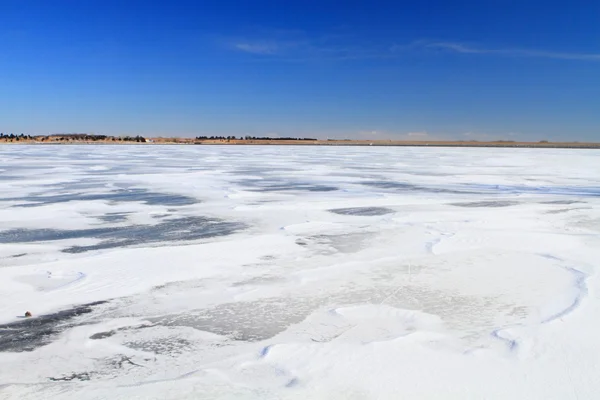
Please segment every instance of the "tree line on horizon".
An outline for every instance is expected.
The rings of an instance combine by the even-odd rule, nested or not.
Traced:
[[[0,133],[0,140],[4,139],[5,140],[13,140],[17,141],[24,140],[31,140],[33,136],[29,135],[25,135],[22,133],[18,135],[13,134],[13,133],[8,134]]]
[[[12,133],[8,134],[0,133],[0,140],[18,141],[25,140],[37,140],[42,142],[47,141],[116,141],[120,141],[144,143],[148,141],[142,136],[138,135],[133,137],[129,136],[119,137],[103,135],[79,134],[58,134],[42,136],[43,135],[38,136],[24,135],[23,133],[16,135]]]
[[[194,139],[199,140],[270,140],[275,141],[280,140],[291,141],[295,140],[310,141],[316,141],[316,138],[307,138],[285,137],[259,137],[247,135],[245,136],[240,136],[239,138],[235,136],[198,136]]]

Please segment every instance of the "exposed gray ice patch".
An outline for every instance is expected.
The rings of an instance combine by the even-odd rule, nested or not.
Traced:
[[[335,186],[302,182],[294,182],[266,179],[246,179],[235,182],[235,183],[248,188],[248,191],[261,192],[291,192],[295,191],[318,192],[326,192],[339,190]]]
[[[176,194],[162,193],[154,192],[144,189],[135,188],[131,189],[120,189],[103,193],[74,193],[51,195],[47,196],[37,195],[13,198],[7,198],[2,200],[19,201],[26,201],[27,203],[16,205],[13,207],[34,207],[51,204],[62,203],[73,201],[108,201],[117,203],[122,202],[141,202],[150,205],[181,206],[199,203],[200,201],[192,197]]]
[[[132,359],[133,357],[122,354],[116,354],[113,356],[99,359],[95,359],[93,370],[78,372],[70,372],[47,378],[51,381],[56,382],[87,381],[101,379],[114,379],[117,374],[121,374],[128,369],[133,368],[145,367]]]
[[[333,209],[327,210],[333,213],[342,215],[361,216],[377,216],[389,214],[396,212],[393,210],[388,208],[382,207],[355,207],[353,208],[347,208]]]
[[[508,194],[527,194],[550,195],[566,195],[582,197],[600,197],[600,187],[576,186],[537,186],[515,185],[504,185],[482,184],[470,184],[468,187],[479,190],[485,193]]]
[[[155,225],[137,225],[122,227],[113,227],[72,230],[44,229],[16,229],[0,232],[0,243],[16,243],[39,242],[70,239],[91,238],[99,239],[100,243],[87,246],[73,246],[62,250],[68,253],[79,253],[87,251],[129,246],[163,243],[167,244],[179,241],[188,241],[229,235],[245,228],[244,224],[233,222],[228,222],[213,218],[199,217],[187,217],[177,219],[165,220]]]
[[[264,187],[257,189],[251,190],[249,191],[270,192],[276,192],[297,191],[320,192],[324,192],[335,191],[339,188],[332,186],[326,185],[304,184],[277,184]]]
[[[264,176],[276,174],[281,173],[294,172],[295,170],[294,168],[278,167],[257,167],[255,168],[250,167],[246,168],[237,168],[229,172],[237,176],[241,175],[252,176]]]
[[[153,214],[152,217],[154,219],[161,219],[166,218],[171,216],[173,214],[167,213],[161,213],[159,214]]]
[[[13,258],[19,258],[27,255],[27,253],[20,253],[18,254],[16,254],[9,257]]]
[[[91,303],[77,306],[70,309],[61,311],[51,314],[31,317],[14,322],[0,325],[0,352],[15,352],[32,351],[39,347],[49,344],[60,332],[75,326],[79,325],[75,319],[81,315],[91,313],[95,307],[105,303],[104,301]]]
[[[412,175],[419,176],[427,176],[442,177],[455,176],[455,174],[448,173],[434,172],[430,171],[426,172],[422,171],[414,171],[410,170],[412,171],[406,171],[405,173]]]
[[[539,203],[542,204],[548,204],[567,205],[582,203],[586,203],[585,202],[573,200],[554,200],[552,201],[544,201]]]
[[[96,217],[100,220],[106,222],[122,222],[127,221],[127,215],[130,213],[120,212],[117,212],[113,213],[109,213]]]
[[[93,179],[89,179],[83,180],[72,181],[57,183],[52,183],[43,185],[43,187],[51,188],[55,191],[73,191],[85,189],[101,189],[107,187],[107,183],[105,180]],[[43,197],[44,193],[38,193],[37,195],[42,195]]]
[[[502,201],[489,201],[467,202],[451,203],[451,205],[459,207],[477,208],[488,207],[494,208],[505,207],[513,206],[519,204],[518,202],[514,201]]]
[[[64,381],[62,382],[79,381],[89,381],[91,378],[90,373],[86,372],[81,372],[83,373],[73,373],[70,375],[65,375],[58,377],[49,377],[48,379],[51,381],[57,382]]]
[[[132,349],[157,354],[164,354],[172,356],[178,356],[185,352],[193,350],[196,346],[194,342],[184,338],[179,337],[175,336],[140,340],[127,341],[122,344]]]
[[[351,233],[332,235],[318,235],[305,238],[304,245],[316,245],[321,254],[331,254],[337,252],[348,254],[359,252],[367,246],[368,242],[375,235],[371,232],[356,232]],[[297,240],[297,244],[302,245]]]
[[[113,331],[109,331],[101,332],[91,335],[89,338],[93,340],[100,340],[108,338],[113,336],[116,332],[114,329]]]
[[[195,310],[180,314],[176,314],[148,319],[154,324],[171,327],[188,327],[220,335],[232,340],[256,342],[269,339],[286,330],[293,325],[299,323],[319,308],[325,306],[340,306],[356,304],[386,304],[393,307],[404,309],[413,309],[440,316],[447,324],[449,328],[462,332],[464,340],[475,341],[488,334],[493,329],[498,312],[507,316],[511,320],[520,320],[523,315],[514,313],[515,305],[497,304],[491,299],[473,296],[467,296],[434,290],[405,284],[398,286],[384,284],[368,289],[349,286],[335,292],[330,292],[323,296],[296,296],[272,298],[246,302],[237,302],[222,304],[210,309]]]
[[[572,211],[577,209],[558,209],[556,210],[549,210],[544,213],[547,214],[558,214],[567,212]]]
[[[148,319],[153,323],[171,327],[178,326],[188,327],[216,334],[225,336],[232,340],[249,341],[260,341],[270,338],[283,331],[292,324],[302,321],[314,308],[310,299],[302,298],[296,299],[294,304],[290,304],[291,299],[276,298],[250,302],[240,302],[221,304],[211,309],[191,311],[184,314],[180,314]]]
[[[156,361],[155,355],[177,358],[189,353],[202,354],[213,349],[231,345],[232,341],[227,338],[209,334],[205,332],[191,328],[179,327],[167,327],[155,324],[132,327],[127,327],[107,332],[103,332],[92,336],[92,340],[101,340],[108,339],[113,343],[117,343],[135,351],[147,353],[145,357],[139,354],[144,359],[126,364],[130,366],[145,366],[147,361]],[[106,368],[99,368],[104,372]]]
[[[410,192],[438,193],[453,194],[481,194],[477,192],[468,188],[459,188],[455,189],[429,186],[417,185],[408,183],[389,181],[366,181],[364,182],[359,182],[360,184],[381,189],[387,189],[395,191]]]
[[[153,325],[149,325],[145,325],[133,326],[128,326],[108,331],[104,331],[93,334],[89,337],[92,340],[101,340],[106,339],[112,337],[117,334],[122,332],[133,331],[137,330],[144,329],[151,327]]]

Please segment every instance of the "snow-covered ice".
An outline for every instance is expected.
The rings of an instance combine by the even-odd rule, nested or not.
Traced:
[[[597,399],[600,392],[600,281],[600,154],[597,150],[269,146],[1,146],[0,157],[0,397],[94,399],[112,398],[343,399]],[[34,318],[22,318],[30,310]]]

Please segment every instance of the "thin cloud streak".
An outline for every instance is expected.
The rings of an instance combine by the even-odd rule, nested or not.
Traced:
[[[484,55],[509,57],[542,58],[562,60],[589,61],[600,61],[600,53],[582,53],[560,52],[532,49],[521,49],[517,48],[495,49],[474,46],[458,42],[434,41],[421,40],[402,45],[395,44],[391,45],[369,45],[338,43],[323,43],[325,40],[317,39],[311,40],[307,39],[301,40],[240,40],[229,44],[230,48],[236,51],[261,56],[283,59],[310,60],[336,60],[340,61],[349,60],[374,59],[397,59],[406,54],[421,51],[442,51],[459,54]]]
[[[238,41],[228,46],[235,51],[278,59],[309,60],[338,60],[336,61],[367,59],[388,58],[394,58],[398,56],[385,49],[370,48],[366,46],[352,45],[340,45],[332,44],[328,45],[317,43],[320,41]]]
[[[280,50],[278,44],[266,43],[257,43],[242,42],[233,44],[233,48],[239,51],[247,53],[263,55],[274,55]]]
[[[449,42],[438,42],[422,43],[421,41],[420,46],[424,48],[446,50],[452,52],[464,54],[483,54],[507,56],[518,57],[532,57],[569,60],[600,61],[600,54],[592,53],[579,53],[557,52],[527,49],[489,49],[473,47],[461,43]]]

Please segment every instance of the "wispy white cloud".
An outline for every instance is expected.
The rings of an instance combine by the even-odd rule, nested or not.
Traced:
[[[255,42],[237,42],[232,45],[234,49],[239,51],[253,54],[266,55],[272,55],[276,54],[280,50],[281,50],[280,46],[275,43]]]
[[[410,141],[433,140],[440,139],[436,136],[431,136],[428,132],[424,131],[415,131],[409,132],[403,131],[371,130],[365,130],[357,132],[357,133],[346,135],[351,138],[355,138],[367,140],[405,140]]]
[[[393,59],[398,59],[410,53],[421,51],[432,51],[462,54],[514,57],[539,58],[586,61],[600,61],[600,53],[563,52],[533,49],[511,48],[492,48],[451,41],[440,41],[420,40],[405,44],[368,43],[343,35],[326,35],[318,37],[310,37],[302,31],[297,32],[293,31],[284,33],[272,32],[269,38],[245,39],[229,41],[229,47],[237,51],[250,54],[277,57],[283,59],[310,60],[318,59],[327,60]]]
[[[600,61],[600,53],[559,52],[531,49],[508,48],[506,49],[494,49],[471,46],[466,44],[454,42],[424,42],[415,42],[416,45],[427,49],[433,49],[444,50],[457,53],[466,54],[482,54],[506,56],[519,57],[528,57],[545,58],[569,60],[577,60]]]
[[[251,54],[276,57],[280,59],[299,60],[351,60],[375,58],[386,58],[395,57],[397,56],[384,49],[351,44],[333,43],[326,43],[326,40],[320,38],[313,40],[276,40],[262,41],[240,40],[229,44],[229,47],[237,51]]]
[[[406,135],[413,138],[424,138],[428,136],[428,133],[426,132],[410,132]]]
[[[526,134],[517,132],[503,132],[501,131],[493,133],[482,131],[470,131],[462,133],[458,138],[459,139],[473,141],[536,141],[543,140],[543,138],[540,139],[537,135]]]

